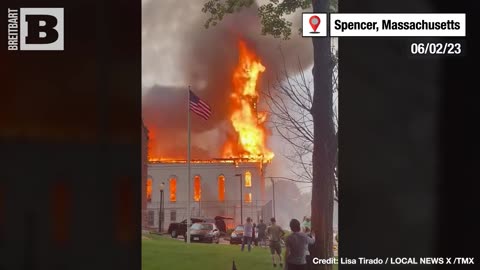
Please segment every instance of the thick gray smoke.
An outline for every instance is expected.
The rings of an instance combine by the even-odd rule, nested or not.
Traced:
[[[261,36],[261,28],[256,6],[228,16],[216,26],[205,30],[206,15],[200,11],[204,1],[170,0],[155,1],[151,0],[143,2],[143,28],[142,32],[143,52],[143,114],[144,120],[151,133],[151,156],[176,157],[185,157],[186,137],[187,89],[190,84],[193,91],[212,106],[213,113],[211,119],[206,121],[192,114],[192,146],[199,150],[193,153],[193,158],[205,158],[220,157],[222,147],[228,134],[231,130],[228,118],[229,99],[232,73],[237,63],[238,51],[238,41],[241,39],[247,42],[248,47],[258,55],[267,70],[261,76],[260,88],[266,87],[268,81],[276,81],[276,76],[284,71],[284,64],[292,71],[296,69],[299,60],[305,68],[312,64],[311,39],[304,39],[298,35],[296,30],[301,21],[301,12],[292,21],[298,24],[294,26],[292,40],[285,41],[268,36]]]

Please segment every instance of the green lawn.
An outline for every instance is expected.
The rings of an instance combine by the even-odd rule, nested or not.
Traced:
[[[185,270],[198,269],[221,270],[228,270],[232,269],[232,261],[234,260],[238,270],[275,269],[281,269],[278,267],[273,269],[269,249],[256,247],[249,253],[246,248],[244,252],[240,252],[240,246],[234,245],[212,244],[191,243],[189,246],[182,241],[159,236],[149,235],[147,239],[142,239],[142,270],[172,269]]]

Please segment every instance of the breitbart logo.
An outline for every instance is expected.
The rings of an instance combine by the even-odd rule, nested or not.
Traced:
[[[63,8],[26,8],[14,9],[8,8],[8,50],[19,50],[40,51],[44,50],[57,51],[64,51],[64,27]]]

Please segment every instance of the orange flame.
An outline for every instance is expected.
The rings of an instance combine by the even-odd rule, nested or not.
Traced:
[[[236,132],[238,137],[236,143],[231,141],[227,142],[224,147],[224,156],[229,157],[238,157],[268,161],[272,159],[274,155],[271,151],[266,148],[266,131],[263,125],[266,119],[267,114],[257,112],[257,104],[259,97],[257,87],[257,83],[260,73],[264,72],[266,69],[254,53],[247,48],[245,42],[239,41],[239,61],[232,78],[233,90],[231,97],[233,111],[230,118],[232,125]]]
[[[265,127],[265,122],[267,119],[267,113],[257,111],[257,105],[260,96],[257,88],[257,84],[259,77],[266,69],[254,52],[249,49],[244,41],[239,41],[239,54],[238,63],[233,73],[232,80],[232,92],[230,96],[230,121],[235,132],[234,136],[229,137],[227,141],[223,146],[222,153],[224,159],[202,160],[192,160],[191,163],[217,163],[258,162],[265,163],[271,161],[274,155],[266,146],[267,131]],[[186,159],[175,159],[175,157],[163,157],[157,153],[154,153],[153,148],[156,135],[150,132],[149,137],[149,162],[154,163],[186,163]]]

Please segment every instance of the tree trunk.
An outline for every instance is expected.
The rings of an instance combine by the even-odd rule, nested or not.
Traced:
[[[333,257],[333,225],[334,181],[334,166],[336,146],[337,145],[334,127],[333,103],[332,98],[333,94],[332,77],[332,71],[333,65],[331,49],[331,41],[329,37],[321,37],[317,38],[312,38],[314,53],[314,66],[312,71],[314,80],[314,92],[312,109],[314,136],[313,154],[312,158],[313,164],[312,201],[312,228],[315,233],[316,241],[313,250],[312,256],[324,259],[328,259]],[[324,13],[329,12],[329,0],[312,0],[313,6],[313,12],[320,12]],[[329,270],[333,268],[331,265],[314,265],[315,269]]]

